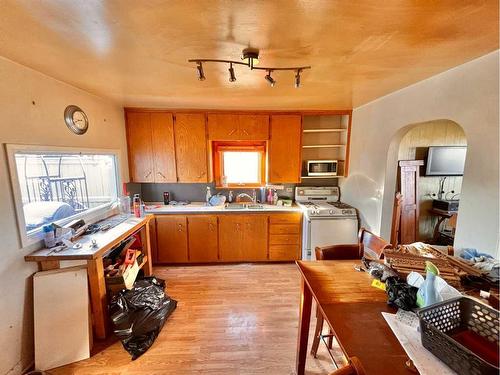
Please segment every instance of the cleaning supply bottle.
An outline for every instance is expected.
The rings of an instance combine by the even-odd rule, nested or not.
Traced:
[[[442,301],[441,297],[438,293],[436,289],[436,276],[440,275],[438,269],[431,261],[426,261],[426,276],[425,280],[418,290],[417,295],[417,306],[421,308],[426,307],[431,305]]]
[[[134,216],[138,218],[142,217],[141,216],[141,201],[140,196],[139,194],[135,194],[133,198],[133,208]]]
[[[207,186],[206,189],[206,202],[208,206],[210,199],[212,196],[211,190],[210,186]]]

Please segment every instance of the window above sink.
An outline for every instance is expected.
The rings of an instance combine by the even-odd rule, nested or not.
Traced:
[[[265,186],[266,162],[266,147],[265,142],[213,142],[213,162],[214,174],[217,187],[240,188],[254,188]]]

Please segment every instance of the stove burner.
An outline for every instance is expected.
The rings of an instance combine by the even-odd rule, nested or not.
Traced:
[[[352,208],[350,205],[340,202],[327,202],[331,205],[337,208],[341,209],[345,209]]]

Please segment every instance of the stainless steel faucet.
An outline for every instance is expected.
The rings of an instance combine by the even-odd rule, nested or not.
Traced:
[[[241,193],[236,196],[236,202],[255,202],[254,199],[249,194],[245,193]]]

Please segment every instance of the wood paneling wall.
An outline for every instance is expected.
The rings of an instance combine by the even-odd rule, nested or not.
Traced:
[[[467,141],[463,129],[457,124],[449,120],[438,120],[429,122],[418,124],[411,128],[406,135],[402,138],[399,149],[399,160],[412,160],[423,159],[429,146],[457,145],[466,145]],[[434,228],[436,221],[436,217],[428,213],[432,206],[432,192],[437,194],[439,186],[439,177],[426,177],[422,172],[419,182],[419,205],[420,209],[419,226],[419,240],[424,241],[432,238]],[[447,177],[445,184],[445,192],[454,191],[456,195],[461,192],[462,177]],[[450,198],[454,194],[449,193],[446,198]]]

